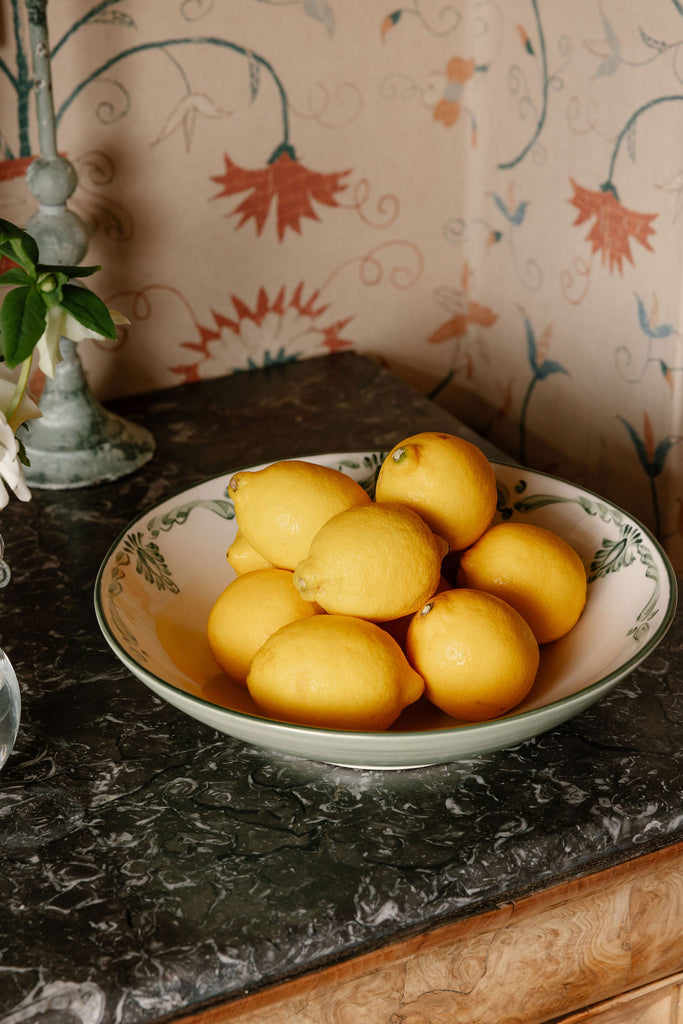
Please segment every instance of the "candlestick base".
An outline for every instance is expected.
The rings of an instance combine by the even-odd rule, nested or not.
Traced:
[[[30,463],[23,471],[30,488],[62,490],[82,487],[115,480],[134,471],[151,459],[155,450],[154,438],[149,431],[106,410],[91,393],[74,344],[63,337],[61,344],[64,358],[56,367],[54,380],[47,380],[40,404],[42,417],[21,427],[16,433],[25,447]]]

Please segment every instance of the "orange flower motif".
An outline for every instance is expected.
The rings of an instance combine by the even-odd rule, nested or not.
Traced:
[[[185,383],[256,368],[288,363],[300,359],[334,352],[353,347],[353,341],[342,336],[352,317],[330,320],[328,316],[329,306],[321,301],[318,290],[306,296],[303,283],[299,283],[290,295],[283,285],[273,298],[263,287],[259,288],[255,304],[251,306],[238,296],[231,295],[232,310],[228,314],[212,310],[213,324],[207,325],[196,324],[199,339],[181,343],[181,347],[193,353],[192,361],[172,366],[170,370],[180,376]]]
[[[250,192],[231,213],[242,215],[238,227],[253,217],[258,235],[262,232],[271,204],[275,203],[278,239],[282,240],[288,227],[300,234],[302,218],[319,219],[311,200],[331,207],[339,205],[334,196],[346,188],[341,179],[349,174],[350,170],[325,174],[308,170],[297,159],[291,147],[284,145],[278,149],[265,168],[252,170],[239,167],[225,154],[225,174],[213,177],[213,181],[224,187],[214,198]]]
[[[475,324],[486,327],[492,326],[498,320],[498,315],[489,308],[473,301],[468,301],[464,310],[442,324],[426,339],[428,343],[439,343],[455,338],[459,338],[465,335],[470,325]]]
[[[3,274],[7,271],[13,268],[17,267],[16,262],[12,260],[8,257],[3,254],[0,258],[0,274]]]
[[[643,214],[626,209],[618,199],[613,187],[609,183],[597,192],[583,188],[570,179],[575,192],[569,202],[580,211],[573,225],[580,225],[594,216],[595,220],[586,238],[591,244],[593,254],[600,252],[603,266],[608,259],[610,273],[616,267],[622,274],[624,258],[634,265],[630,247],[630,237],[634,238],[646,249],[653,251],[649,241],[650,235],[655,234],[652,223],[658,214]]]
[[[475,63],[473,59],[466,60],[459,57],[454,57],[449,60],[446,69],[447,84],[443,96],[436,105],[434,109],[434,118],[449,127],[456,123],[461,113],[461,98],[463,85],[474,76],[475,68]]]
[[[24,177],[28,167],[35,158],[32,154],[30,156],[8,159],[0,161],[0,182],[12,180],[20,177]]]

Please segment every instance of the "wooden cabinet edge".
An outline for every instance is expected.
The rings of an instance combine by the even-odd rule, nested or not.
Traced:
[[[640,987],[558,1019],[547,1024],[656,1024],[681,1024],[683,1020],[683,971],[675,975]]]
[[[294,1019],[302,1024],[347,1024],[337,1002],[352,1010],[353,1024],[455,1024],[513,1024],[539,1024],[560,1019],[587,1007],[683,971],[683,842],[605,870],[577,878],[473,917],[469,917],[227,1003],[178,1018],[175,1024],[287,1024]],[[661,924],[668,917],[668,930]]]

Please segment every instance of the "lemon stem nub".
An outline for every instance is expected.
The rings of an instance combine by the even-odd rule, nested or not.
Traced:
[[[403,446],[395,450],[392,455],[393,461],[398,463],[405,458],[406,454],[406,450]]]
[[[428,604],[424,605],[420,612],[420,615],[424,616],[428,614],[431,610],[433,606],[433,603],[426,603]]]

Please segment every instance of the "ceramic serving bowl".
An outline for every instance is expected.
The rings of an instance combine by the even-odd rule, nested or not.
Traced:
[[[264,719],[244,689],[223,675],[212,658],[206,638],[206,623],[212,604],[235,575],[225,557],[236,531],[233,505],[226,488],[235,469],[169,497],[131,522],[113,544],[100,567],[95,588],[95,609],[102,632],[117,657],[154,693],[189,716],[225,734],[267,749],[314,760],[359,768],[402,769],[452,761],[514,745],[562,723],[603,697],[653,651],[670,626],[676,606],[676,580],[668,559],[650,532],[617,506],[583,489],[543,473],[494,462],[499,492],[498,519],[538,524],[559,534],[576,549],[584,561],[588,579],[588,601],[579,622],[565,638],[543,646],[538,676],[529,696],[508,715],[485,723],[465,724],[448,717],[423,699],[406,710],[387,733],[325,730]],[[360,482],[371,494],[384,453],[373,451],[310,456],[306,460],[339,469]]]

